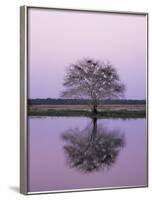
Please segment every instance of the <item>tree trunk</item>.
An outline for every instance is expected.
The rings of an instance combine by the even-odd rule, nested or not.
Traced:
[[[93,114],[97,114],[97,105],[95,104],[93,104],[92,114],[93,112]]]

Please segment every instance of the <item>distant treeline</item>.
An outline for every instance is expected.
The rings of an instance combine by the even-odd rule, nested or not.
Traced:
[[[87,99],[53,99],[49,98],[45,99],[41,99],[37,98],[38,99],[28,99],[28,104],[31,105],[50,105],[48,104],[55,105],[87,105],[91,104],[91,100]],[[98,100],[99,104],[128,104],[126,105],[131,104],[146,104],[146,100],[135,100],[121,99],[113,100],[107,99],[109,100]]]

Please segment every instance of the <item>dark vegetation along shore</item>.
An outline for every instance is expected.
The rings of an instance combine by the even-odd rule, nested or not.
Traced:
[[[91,100],[89,99],[64,99],[58,98],[60,99],[48,98],[44,99],[38,98],[36,99],[28,99],[28,105],[89,105],[91,104]],[[130,104],[139,105],[145,105],[146,103],[146,101],[144,100],[137,100],[123,99],[119,99],[113,100],[110,99],[106,100],[98,100],[100,106],[100,104],[106,105],[110,104],[119,105],[117,104],[127,105],[132,105]]]
[[[58,116],[56,117],[64,116],[68,117],[73,116],[80,116],[96,118],[144,118],[146,116],[146,112],[144,110],[142,111],[130,111],[126,110],[112,111],[100,111],[95,115],[90,112],[91,111],[75,110],[60,110],[48,109],[47,111],[45,110],[32,110],[28,111],[28,114],[32,116]]]
[[[64,116],[68,117],[73,116],[78,116],[103,118],[145,118],[146,116],[146,104],[145,100],[110,100],[100,101],[98,106],[98,110],[97,114],[92,113],[91,110],[90,104],[90,100],[78,99],[31,99],[29,100],[28,101],[28,115],[33,116],[58,116],[56,117]]]

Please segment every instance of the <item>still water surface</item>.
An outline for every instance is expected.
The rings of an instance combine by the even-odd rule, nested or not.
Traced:
[[[99,119],[94,123],[92,119],[80,117],[44,117],[40,118],[36,117],[29,117],[28,124],[28,191],[30,192],[64,190],[111,187],[132,186],[142,186],[147,184],[147,177],[146,126],[146,119],[131,119],[127,120],[117,119]]]

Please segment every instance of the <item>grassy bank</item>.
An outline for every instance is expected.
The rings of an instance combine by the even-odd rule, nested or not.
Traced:
[[[95,115],[91,112],[86,110],[61,110],[50,109],[46,110],[29,110],[28,113],[29,116],[55,116],[59,117],[64,116],[69,117],[76,116],[81,117],[79,116],[89,117],[106,118],[145,118],[146,116],[146,111],[144,110],[109,110],[99,111],[97,115]]]

